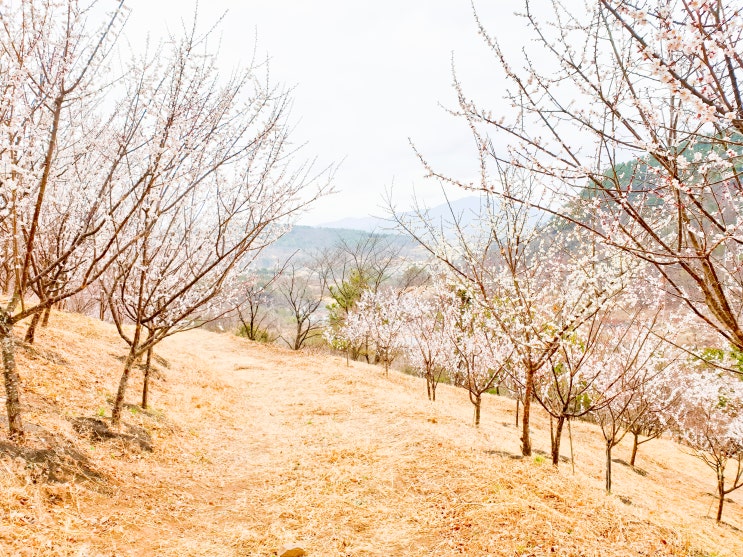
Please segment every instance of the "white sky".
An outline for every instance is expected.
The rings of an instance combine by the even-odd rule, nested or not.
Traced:
[[[317,156],[320,165],[343,161],[336,175],[336,194],[321,201],[300,220],[305,224],[318,224],[343,218],[382,214],[383,194],[392,187],[397,206],[408,209],[413,191],[430,206],[442,201],[440,189],[433,181],[423,179],[424,171],[408,143],[409,137],[437,167],[463,177],[474,175],[473,143],[465,123],[447,114],[439,105],[454,107],[456,98],[451,86],[451,54],[467,90],[496,111],[501,103],[504,85],[498,81],[498,66],[483,40],[478,35],[469,0],[200,0],[199,21],[202,27],[213,24],[223,13],[228,12],[220,28],[222,39],[221,55],[226,70],[251,58],[257,30],[259,55],[270,55],[272,80],[295,86],[293,117],[296,127],[295,142],[307,143],[304,154],[308,159]],[[155,43],[166,29],[178,30],[182,20],[190,22],[196,0],[127,0],[132,11],[124,34],[135,44],[148,34]],[[478,1],[479,16],[501,41],[515,48],[523,41],[523,23],[512,13],[521,2]],[[452,199],[468,193],[451,190]]]

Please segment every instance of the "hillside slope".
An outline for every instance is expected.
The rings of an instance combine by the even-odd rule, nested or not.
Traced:
[[[171,338],[158,350],[160,379],[154,384],[153,411],[143,412],[132,404],[125,418],[132,439],[95,440],[73,428],[76,419],[110,415],[110,399],[117,383],[124,348],[110,325],[76,315],[57,313],[32,348],[19,345],[19,366],[24,382],[30,441],[24,449],[0,442],[0,556],[268,556],[287,541],[298,541],[310,556],[504,555],[515,556],[743,555],[743,498],[734,493],[719,527],[711,518],[713,473],[666,439],[643,445],[638,463],[646,473],[643,477],[626,466],[615,466],[615,494],[606,497],[602,489],[603,460],[599,436],[590,424],[575,424],[576,473],[566,463],[557,471],[542,458],[519,459],[512,400],[487,397],[479,430],[471,426],[471,407],[463,391],[441,385],[437,403],[426,401],[424,382],[391,371],[389,379],[376,367],[321,355],[298,354],[276,347],[258,345],[229,335],[195,331]],[[548,450],[549,422],[536,415],[535,448]],[[128,401],[135,404],[139,385],[135,380]],[[628,460],[628,448],[620,445],[615,456]],[[6,439],[7,424],[0,422],[0,439]],[[153,452],[141,447],[149,434]]]

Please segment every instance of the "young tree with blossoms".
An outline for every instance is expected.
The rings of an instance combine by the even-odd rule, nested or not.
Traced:
[[[366,322],[361,314],[355,311],[352,311],[345,315],[342,326],[338,324],[334,327],[328,327],[323,333],[323,337],[328,344],[332,348],[345,351],[346,357],[346,363],[349,364],[349,359],[352,351],[361,350],[361,346],[368,344],[368,335]]]
[[[716,476],[718,504],[716,519],[719,524],[722,518],[724,504],[726,495],[743,486],[743,381],[728,376],[728,372],[712,369],[705,369],[701,371],[688,371],[686,378],[686,388],[674,417],[676,427],[680,440],[689,446],[697,457],[714,471]]]
[[[449,292],[445,299],[444,322],[444,329],[451,347],[449,351],[449,365],[456,384],[467,389],[469,398],[474,408],[474,424],[477,428],[480,424],[482,395],[500,384],[513,364],[512,360],[517,354],[509,336],[503,335],[496,321],[488,309],[477,305],[474,299],[465,289],[454,284],[449,287]]]
[[[588,396],[592,401],[591,415],[599,426],[605,441],[605,488],[608,494],[612,487],[612,451],[635,426],[634,420],[645,420],[651,408],[660,412],[670,409],[670,403],[661,409],[652,407],[662,400],[676,400],[684,384],[678,374],[682,352],[674,346],[672,332],[659,322],[663,308],[659,306],[654,307],[647,299],[638,298],[632,305],[619,308],[615,315],[615,322],[605,329],[591,364],[598,372],[588,391]],[[651,388],[665,388],[651,404],[647,390]],[[665,420],[665,415],[656,415],[657,420]]]
[[[273,342],[278,337],[275,331],[275,325],[269,316],[274,303],[276,283],[286,269],[285,266],[272,272],[268,277],[258,276],[249,276],[238,285],[234,295],[237,316],[240,324],[240,334],[253,341]]]
[[[404,260],[401,256],[402,245],[391,236],[373,232],[361,236],[353,241],[340,238],[333,248],[320,255],[318,264],[326,268],[328,272],[328,289],[332,302],[328,305],[330,330],[326,336],[334,347],[343,347],[349,356],[356,360],[364,356],[369,363],[369,352],[365,336],[350,344],[341,331],[344,327],[349,316],[365,291],[369,290],[375,293],[395,274],[399,271]]]
[[[404,331],[404,341],[410,363],[426,381],[428,400],[436,401],[436,391],[438,384],[447,371],[447,366],[451,360],[452,345],[445,326],[444,312],[445,306],[439,293],[438,285],[434,285],[433,292],[409,293],[409,308]]]
[[[572,419],[583,417],[593,410],[597,401],[588,395],[603,370],[601,366],[592,365],[606,317],[606,313],[602,312],[595,315],[580,327],[561,338],[557,350],[549,357],[549,361],[541,373],[535,377],[534,397],[550,416],[551,458],[553,466],[559,466],[560,449],[563,430],[566,423]],[[556,422],[553,429],[552,422],[553,417]]]
[[[365,291],[356,304],[352,314],[347,319],[347,324],[344,328],[344,337],[351,342],[357,342],[363,338],[368,339],[374,349],[376,356],[383,366],[387,376],[390,366],[405,345],[404,332],[410,310],[408,306],[409,298],[402,293],[384,289],[374,292],[370,290]]]
[[[682,375],[680,375],[682,362],[678,361],[636,386],[635,395],[632,402],[620,418],[623,422],[628,433],[632,434],[632,449],[629,463],[632,468],[636,465],[639,446],[658,438],[674,424],[670,417],[676,413],[675,409],[683,396],[684,384]]]
[[[260,82],[255,68],[249,68],[221,83],[215,69],[214,53],[209,50],[208,36],[199,38],[193,30],[156,53],[157,67],[145,63],[137,81],[154,84],[141,95],[143,134],[129,165],[138,179],[132,186],[146,189],[145,200],[130,231],[134,239],[105,276],[104,284],[115,325],[129,348],[112,413],[112,424],[119,425],[128,381],[134,363],[168,335],[200,325],[234,309],[228,302],[236,283],[263,248],[279,237],[286,229],[289,218],[327,190],[327,183],[311,174],[311,167],[292,163],[286,118],[290,99],[286,93]]]
[[[314,184],[307,167],[292,166],[286,119],[289,103],[286,93],[262,83],[256,66],[224,78],[217,74],[208,36],[199,36],[194,28],[153,52],[131,60],[117,86],[121,98],[114,118],[104,123],[113,137],[101,137],[122,153],[119,166],[101,169],[116,187],[98,195],[104,203],[114,204],[98,223],[100,233],[91,236],[90,254],[113,253],[109,261],[93,258],[87,278],[100,277],[112,318],[129,348],[112,413],[113,425],[119,424],[129,377],[135,362],[168,335],[199,325],[225,310],[223,294],[254,257],[284,229],[287,218],[324,191],[321,183]],[[95,174],[77,176],[84,186]],[[96,121],[96,112],[84,114],[85,121]],[[114,210],[126,211],[119,225]],[[79,159],[65,172],[76,174]],[[64,220],[74,213],[59,211]],[[146,405],[147,377],[142,402]]]

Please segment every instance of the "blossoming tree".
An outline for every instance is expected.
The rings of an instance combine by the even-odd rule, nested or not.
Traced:
[[[456,384],[467,389],[469,398],[474,408],[474,426],[480,426],[482,395],[488,391],[495,388],[504,380],[517,354],[510,336],[504,334],[489,309],[478,305],[476,299],[464,288],[454,283],[449,286],[448,295],[445,299],[444,322],[444,330],[449,339],[449,367]]]
[[[676,426],[680,439],[692,449],[697,457],[715,472],[717,484],[718,507],[716,517],[717,522],[721,521],[726,495],[743,486],[743,383],[726,376],[724,371],[707,370],[700,372],[690,371],[687,376],[686,389],[675,415]]]
[[[449,336],[445,328],[444,313],[444,305],[436,287],[430,292],[425,292],[409,294],[410,300],[404,335],[404,340],[411,364],[426,381],[428,400],[436,401],[436,388],[441,379],[448,371],[447,366],[451,360],[451,354],[452,348]]]
[[[458,80],[459,110],[472,130],[482,171],[504,163],[535,173],[554,197],[539,206],[590,231],[603,241],[650,263],[664,279],[662,289],[677,299],[697,318],[739,349],[743,349],[743,328],[740,323],[740,309],[743,304],[743,268],[740,263],[743,238],[743,183],[739,177],[743,155],[743,96],[739,88],[743,74],[741,18],[743,6],[739,0],[687,1],[660,1],[599,0],[570,12],[563,3],[553,3],[547,10],[537,9],[533,1],[522,2],[523,21],[533,41],[517,64],[485,22],[478,19],[480,33],[494,54],[509,85],[503,110],[495,111],[468,97]],[[428,164],[429,173],[470,188],[471,182],[444,177]],[[526,204],[535,202],[517,193],[502,192]],[[539,50],[539,56],[530,56],[532,47]]]
[[[257,67],[234,73],[228,80],[221,79],[216,70],[215,54],[209,50],[208,37],[200,37],[193,30],[154,53],[159,64],[144,63],[134,82],[150,84],[138,94],[140,126],[135,151],[129,154],[127,169],[132,190],[142,190],[143,202],[127,232],[130,236],[117,237],[114,241],[128,243],[102,280],[113,318],[120,334],[129,347],[112,412],[112,424],[119,425],[128,381],[134,362],[169,335],[200,325],[236,308],[237,303],[229,304],[236,282],[263,248],[284,233],[292,215],[328,190],[327,176],[311,174],[311,166],[293,162],[288,141],[287,112],[290,100],[284,91],[269,87],[258,78]]]
[[[134,238],[123,233],[143,202],[142,189],[135,190],[124,177],[127,158],[134,148],[140,123],[136,117],[136,94],[145,85],[131,83],[130,95],[111,84],[119,82],[111,74],[111,54],[126,14],[121,1],[103,20],[94,21],[90,12],[77,1],[59,2],[40,0],[36,2],[5,2],[0,9],[0,69],[4,84],[0,102],[0,226],[0,266],[9,271],[4,285],[8,296],[0,309],[0,342],[2,346],[5,392],[10,437],[19,441],[25,438],[20,401],[20,386],[15,362],[13,332],[19,321],[36,316],[56,304],[84,290],[103,273]]]

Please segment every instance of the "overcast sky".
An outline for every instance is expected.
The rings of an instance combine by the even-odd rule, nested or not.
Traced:
[[[504,92],[496,63],[477,31],[469,0],[200,0],[199,21],[205,28],[227,13],[219,28],[222,36],[221,61],[227,69],[251,58],[257,33],[259,54],[270,56],[272,79],[295,87],[293,117],[296,126],[295,141],[305,143],[305,157],[316,157],[322,165],[342,161],[334,182],[339,193],[320,201],[300,222],[318,224],[347,217],[383,214],[383,195],[391,188],[400,208],[408,208],[414,190],[419,198],[432,206],[443,199],[436,183],[423,179],[424,172],[409,144],[409,137],[437,167],[462,177],[474,175],[473,143],[465,123],[447,114],[441,106],[454,107],[456,98],[452,88],[451,60],[453,54],[459,77],[470,94],[487,101],[490,108],[497,110]],[[191,21],[195,0],[127,0],[131,13],[125,34],[134,43],[149,35],[155,42],[168,29],[177,32],[183,20]],[[523,23],[512,13],[518,3],[506,1],[478,2],[479,17],[505,43],[515,47],[523,40]],[[468,194],[458,191],[449,191],[454,199]]]

